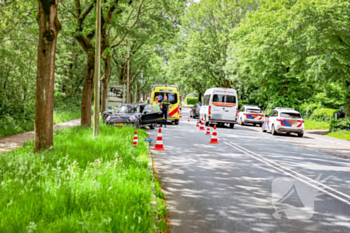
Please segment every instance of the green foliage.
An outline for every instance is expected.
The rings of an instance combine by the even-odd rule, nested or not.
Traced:
[[[54,148],[35,154],[33,152],[33,141],[21,148],[1,155],[0,181],[2,185],[0,192],[0,210],[1,214],[0,227],[0,232],[26,232],[31,228],[37,230],[34,232],[153,232],[155,228],[155,220],[151,217],[154,211],[151,206],[151,197],[152,193],[150,175],[148,168],[148,145],[142,138],[147,137],[145,130],[137,130],[140,139],[137,147],[132,147],[132,140],[135,128],[128,127],[118,128],[101,125],[99,138],[92,139],[92,129],[77,127],[55,131]],[[163,214],[163,208],[159,209]]]
[[[350,131],[339,131],[335,132],[331,132],[326,135],[332,137],[346,140],[350,140]]]
[[[199,101],[198,97],[186,97],[185,102],[187,105],[194,105],[199,102]]]
[[[35,117],[34,113],[30,115],[22,114],[12,114],[14,115],[6,114],[1,116],[0,121],[0,138],[25,132],[34,130],[34,125]],[[55,105],[53,117],[53,124],[57,124],[71,120],[80,118],[80,106],[75,99],[69,99],[65,102],[57,100],[55,101]]]
[[[337,120],[332,120],[330,123],[330,130],[331,132],[335,132],[341,130],[348,130],[349,132],[350,128],[350,117],[346,118],[342,118]]]
[[[328,130],[330,125],[328,120],[328,122],[323,122],[312,120],[310,120],[304,119],[305,123],[305,129],[310,130],[318,130],[316,129]]]

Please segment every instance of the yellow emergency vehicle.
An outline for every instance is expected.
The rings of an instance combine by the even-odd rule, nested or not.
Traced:
[[[170,102],[170,104],[167,117],[168,121],[172,121],[173,122],[177,125],[179,124],[179,120],[180,102],[179,90],[178,86],[174,85],[167,85],[158,84],[154,85],[152,90],[151,93],[151,98],[150,103],[153,104],[155,97],[159,96],[159,101],[162,101],[165,95],[167,96],[167,102]]]

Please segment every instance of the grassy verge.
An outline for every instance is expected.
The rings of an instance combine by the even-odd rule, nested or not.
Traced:
[[[329,122],[320,122],[312,120],[306,120],[305,118],[304,122],[305,120],[305,129],[313,130],[316,129],[320,129],[329,130]]]
[[[327,136],[331,136],[332,137],[341,139],[350,140],[350,131],[338,131],[336,132],[332,132],[327,134]]]
[[[33,116],[28,119],[15,119],[10,116],[5,116],[4,118],[0,120],[0,138],[7,136],[13,135],[30,131],[34,130],[34,116]],[[54,111],[53,122],[55,124],[60,123],[71,120],[80,118],[80,110],[77,110],[73,111]]]
[[[118,128],[108,127],[101,123],[99,138],[92,139],[92,129],[77,127],[67,128],[55,131],[54,140],[54,148],[35,154],[33,152],[33,142],[28,143],[24,147],[1,155],[0,166],[0,232],[153,232],[156,228],[156,222],[153,217],[154,211],[151,205],[152,192],[150,174],[148,167],[148,146],[142,138],[147,137],[145,130],[138,130],[139,142],[137,147],[131,146],[135,129],[130,127]]]

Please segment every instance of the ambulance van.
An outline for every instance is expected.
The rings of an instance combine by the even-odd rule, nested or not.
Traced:
[[[150,103],[153,104],[155,97],[159,97],[159,102],[163,101],[165,94],[167,97],[169,103],[170,101],[170,108],[168,109],[168,113],[167,120],[173,122],[177,125],[179,124],[180,99],[179,90],[178,86],[174,85],[169,85],[157,84],[155,85],[154,85],[152,90],[151,93],[151,99]]]
[[[238,104],[237,93],[235,89],[227,88],[212,88],[205,91],[203,98],[202,105],[200,109],[200,122],[203,118],[205,125],[214,124],[212,123],[217,123],[218,125],[229,124],[230,128],[234,128],[234,124],[237,123],[238,111]]]

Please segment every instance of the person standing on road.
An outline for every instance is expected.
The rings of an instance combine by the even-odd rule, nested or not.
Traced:
[[[160,111],[160,103],[158,102],[159,98],[157,95],[157,98],[156,96],[152,105],[152,111]]]
[[[164,99],[161,103],[161,109],[163,114],[163,118],[165,129],[167,124],[167,123],[168,107],[169,109],[170,102],[167,101],[167,97],[168,96],[164,95]]]

